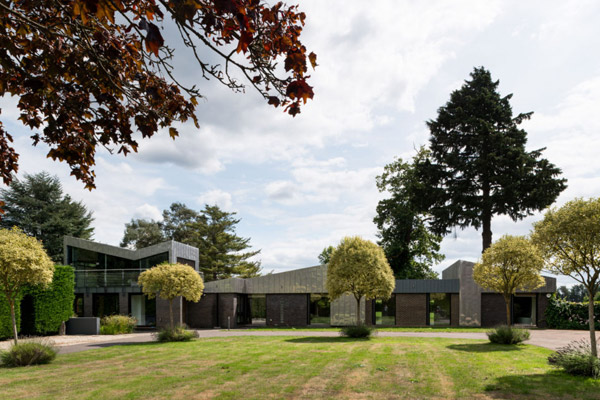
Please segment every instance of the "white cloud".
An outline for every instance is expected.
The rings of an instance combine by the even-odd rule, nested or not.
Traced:
[[[148,219],[158,221],[162,220],[162,214],[160,210],[156,207],[152,205],[146,203],[136,208],[132,218],[139,219]]]
[[[232,196],[230,193],[217,189],[211,190],[200,195],[197,199],[198,204],[204,206],[205,204],[211,206],[216,205],[225,210],[230,211],[232,210]]]

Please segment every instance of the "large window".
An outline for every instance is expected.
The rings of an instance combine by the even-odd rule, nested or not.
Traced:
[[[446,326],[450,325],[450,295],[445,293],[431,293],[429,296],[429,325],[434,326]]]
[[[256,325],[266,325],[266,295],[249,295],[250,308],[251,312],[251,324]]]
[[[103,254],[88,250],[71,247],[69,247],[69,260],[70,264],[77,270],[84,270],[95,269],[99,268],[104,269],[104,254]]]
[[[168,252],[167,252],[159,254],[155,255],[154,255],[140,260],[140,268],[143,269],[147,269],[155,266],[164,262],[168,262],[169,260],[169,256]]]
[[[119,315],[119,296],[115,293],[109,294],[93,294],[93,317],[102,317],[112,315]]]
[[[310,294],[310,325],[330,325],[330,301],[328,296],[320,294]]]
[[[130,294],[130,315],[136,319],[136,326],[156,326],[156,299],[148,299],[147,296],[140,294]]]
[[[395,316],[396,306],[395,297],[396,296],[392,295],[389,300],[375,299],[374,302],[374,321],[376,325],[395,325]]]

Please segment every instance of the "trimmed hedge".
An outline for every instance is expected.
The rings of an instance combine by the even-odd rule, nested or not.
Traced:
[[[545,312],[547,327],[553,329],[564,329],[585,330],[589,330],[588,317],[588,302],[579,303],[571,302],[556,298],[554,295],[550,300]],[[594,306],[595,310],[595,328],[600,331],[600,302],[595,302]]]
[[[28,287],[23,290],[23,296],[29,295],[33,297],[33,321],[29,321],[33,328],[34,334],[41,335],[53,334],[58,332],[63,321],[67,321],[73,314],[74,290],[74,271],[72,267],[68,266],[57,265],[56,264],[52,284],[45,290],[35,287]],[[5,297],[0,293],[0,338],[5,338],[12,337],[12,327],[9,307]],[[14,306],[17,316],[17,326],[20,331],[21,323],[19,316],[20,311],[20,302]]]

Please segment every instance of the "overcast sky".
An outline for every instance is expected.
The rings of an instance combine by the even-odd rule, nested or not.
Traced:
[[[190,124],[180,128],[181,137],[173,142],[165,132],[142,142],[138,154],[122,157],[101,152],[96,159],[97,189],[90,193],[70,175],[67,166],[46,159],[47,147],[31,147],[30,131],[19,124],[13,100],[0,98],[1,120],[15,137],[15,146],[20,155],[20,175],[45,170],[59,176],[67,193],[86,204],[94,213],[95,240],[118,246],[126,223],[132,218],[160,218],[162,210],[178,200],[197,210],[210,203],[239,214],[238,235],[250,237],[265,271],[277,272],[314,265],[321,250],[350,234],[376,240],[376,229],[372,221],[378,200],[386,196],[377,192],[374,178],[396,157],[411,158],[415,148],[429,142],[425,120],[437,118],[436,109],[446,103],[452,90],[459,88],[475,66],[485,66],[500,83],[500,94],[511,94],[514,113],[534,111],[533,118],[522,125],[528,132],[528,149],[548,148],[542,155],[561,168],[569,186],[557,200],[557,206],[575,197],[596,197],[600,195],[600,80],[599,33],[600,1],[456,1],[339,1],[303,0],[300,8],[308,14],[302,38],[309,51],[317,52],[319,66],[312,74],[315,97],[295,119],[268,105],[251,88],[244,94],[232,94],[224,86],[200,80],[191,60],[182,53],[175,63],[188,81],[196,81],[207,99],[199,104],[200,131]],[[444,239],[442,250],[447,259],[433,268],[439,272],[457,259],[476,261],[481,251],[481,233],[469,228]],[[491,223],[495,240],[504,234],[527,234],[541,214],[516,222],[500,215]],[[559,277],[559,284],[571,282]]]

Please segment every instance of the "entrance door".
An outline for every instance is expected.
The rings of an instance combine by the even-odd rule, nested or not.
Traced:
[[[536,302],[535,295],[528,295],[526,296],[513,296],[513,324],[518,325],[536,325]]]

